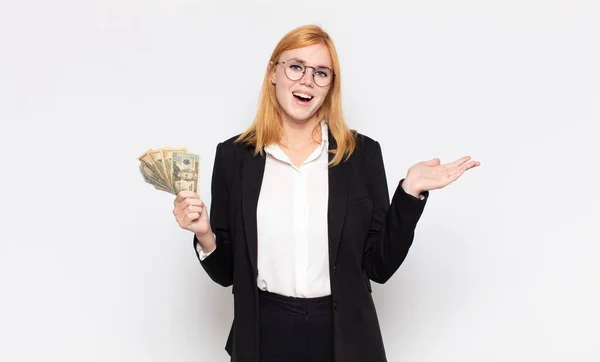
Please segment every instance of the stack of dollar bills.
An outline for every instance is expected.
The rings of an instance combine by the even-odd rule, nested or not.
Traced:
[[[187,148],[175,148],[166,147],[155,150],[150,149],[137,158],[140,162],[139,168],[144,180],[158,190],[169,192],[175,195],[183,190],[187,190],[195,192],[199,194],[199,183],[200,161],[199,155],[188,153]]]

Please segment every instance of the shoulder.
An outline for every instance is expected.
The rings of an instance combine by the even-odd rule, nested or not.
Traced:
[[[238,134],[238,135],[233,136],[219,143],[223,145],[223,147],[234,147],[238,144],[234,141],[242,134]]]
[[[355,150],[356,156],[364,157],[368,157],[378,152],[381,152],[379,142],[368,136],[357,132],[355,137],[356,145]]]
[[[378,144],[378,142],[372,138],[364,134],[357,132],[355,137],[357,145],[357,146],[368,147],[376,147]]]
[[[249,146],[243,143],[235,142],[241,134],[239,134],[222,141],[217,145],[217,149],[216,151],[219,156],[226,159],[235,158],[240,154],[242,154],[241,150],[242,151],[246,150]]]

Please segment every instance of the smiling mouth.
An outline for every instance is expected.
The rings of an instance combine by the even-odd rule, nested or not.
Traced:
[[[294,92],[293,95],[296,99],[303,103],[308,103],[315,97],[299,92]]]

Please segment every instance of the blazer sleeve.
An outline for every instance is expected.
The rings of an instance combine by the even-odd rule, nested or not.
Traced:
[[[226,170],[226,163],[223,157],[223,144],[221,143],[217,146],[211,184],[211,196],[210,219],[211,228],[216,238],[216,249],[205,258],[201,260],[197,250],[197,246],[198,240],[194,233],[194,238],[193,243],[196,254],[202,266],[212,280],[217,283],[225,287],[229,286],[233,284],[233,252],[229,221],[229,185]]]
[[[403,262],[413,241],[415,229],[418,221],[422,214],[429,195],[428,191],[422,193],[424,199],[417,198],[405,192],[402,187],[403,179],[398,184],[390,205],[389,196],[381,149],[379,143],[374,140],[374,147],[368,147],[372,150],[366,154],[367,186],[370,196],[373,202],[373,208],[369,232],[363,255],[363,267],[368,277],[375,282],[384,283],[393,275]]]

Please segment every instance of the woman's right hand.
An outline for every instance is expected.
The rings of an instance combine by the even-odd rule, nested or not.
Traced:
[[[173,213],[180,227],[186,230],[194,232],[199,238],[212,232],[211,230],[208,213],[204,204],[196,193],[192,191],[187,191],[185,190],[178,193],[174,202],[174,208]]]

